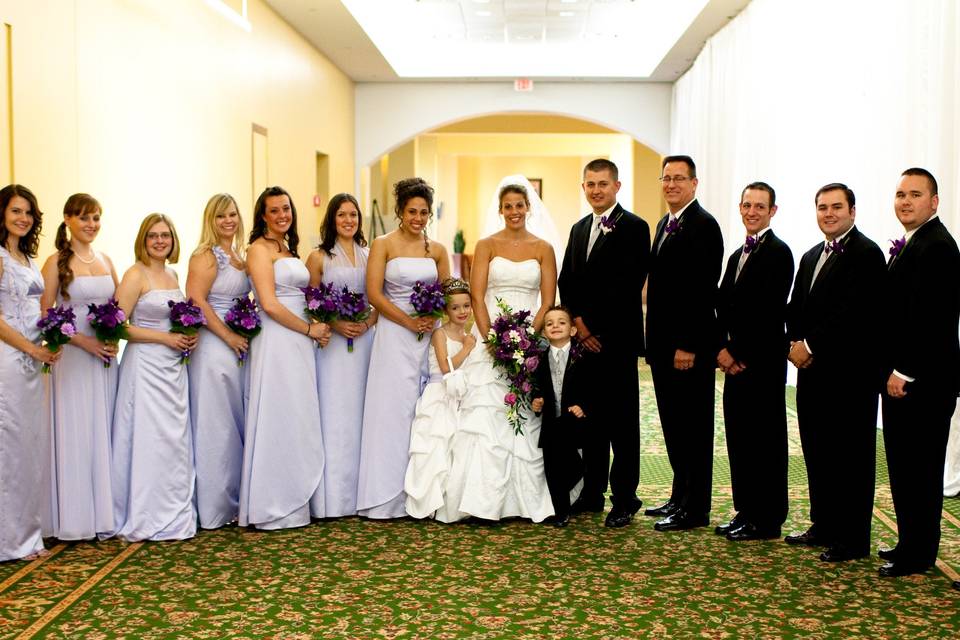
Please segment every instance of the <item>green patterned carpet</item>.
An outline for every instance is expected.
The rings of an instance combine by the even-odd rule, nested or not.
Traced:
[[[234,638],[608,638],[675,637],[735,638],[854,637],[889,638],[960,637],[960,594],[949,587],[960,566],[960,500],[947,500],[940,568],[920,576],[885,581],[875,574],[881,562],[875,557],[836,566],[819,563],[813,550],[791,548],[779,541],[732,544],[705,529],[668,535],[652,531],[652,519],[640,517],[624,530],[605,529],[600,515],[579,517],[565,530],[515,521],[492,525],[449,525],[410,521],[383,523],[350,519],[324,522],[299,530],[263,533],[228,527],[181,543],[55,545],[51,556],[33,563],[0,564],[0,638]],[[659,430],[648,371],[642,370],[643,447],[641,496],[647,504],[659,503],[667,494],[670,474]],[[795,419],[791,424],[791,512],[785,529],[801,530],[806,524],[806,489]],[[731,503],[721,418],[718,414],[713,522],[729,518]],[[895,543],[893,512],[881,451],[874,525],[875,543]]]

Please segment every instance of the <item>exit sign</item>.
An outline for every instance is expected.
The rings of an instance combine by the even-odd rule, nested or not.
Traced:
[[[522,92],[531,92],[533,89],[533,81],[528,78],[517,78],[514,82],[514,87],[515,91]]]

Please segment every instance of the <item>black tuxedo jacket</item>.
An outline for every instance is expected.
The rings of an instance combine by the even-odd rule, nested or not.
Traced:
[[[715,219],[694,200],[681,215],[678,229],[667,237],[658,251],[657,247],[664,232],[669,216],[664,216],[658,223],[653,246],[647,296],[647,361],[651,363],[672,363],[677,349],[696,353],[695,364],[714,367],[719,346],[719,337],[715,310],[722,263],[723,243],[720,228]]]
[[[592,413],[591,402],[585,380],[582,359],[575,359],[568,355],[561,395],[561,413],[559,417],[555,416],[555,397],[550,369],[550,360],[552,354],[549,349],[541,359],[535,374],[537,389],[536,396],[544,398],[544,406],[541,413],[542,423],[538,446],[542,448],[550,446],[569,446],[578,448],[582,446]],[[572,405],[579,405],[585,414],[585,418],[577,418],[566,410]]]
[[[812,288],[811,283],[815,266],[825,246],[821,241],[805,253],[801,259],[788,309],[788,339],[793,340],[806,340],[814,357],[809,371],[826,372],[853,385],[867,384],[874,388],[881,375],[878,354],[881,350],[878,343],[882,285],[886,275],[885,261],[881,249],[854,226],[843,241],[843,253],[833,252],[824,264]],[[842,390],[838,388],[838,398],[842,397]]]
[[[572,226],[558,281],[561,302],[570,309],[574,317],[581,317],[591,333],[599,339],[605,350],[622,350],[637,357],[644,354],[642,290],[647,276],[650,245],[649,227],[646,222],[626,210],[618,203],[610,213],[615,225],[614,231],[599,234],[588,260],[587,249],[594,214],[587,215]]]
[[[960,345],[958,341],[958,323],[960,319],[960,255],[955,241],[939,219],[933,219],[918,228],[898,256],[889,262],[885,284],[884,299],[886,322],[883,342],[885,378],[895,369],[900,373],[916,379],[916,385],[955,394],[960,390]]]
[[[730,256],[719,291],[717,311],[721,348],[726,348],[736,360],[752,368],[771,366],[783,369],[788,346],[785,330],[787,301],[794,275],[794,261],[791,249],[770,230],[760,237],[759,242],[746,260],[739,278],[736,278],[736,272],[743,250],[742,246]]]

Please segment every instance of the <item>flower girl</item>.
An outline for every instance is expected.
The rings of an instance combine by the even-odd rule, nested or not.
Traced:
[[[460,368],[477,346],[476,338],[465,331],[465,326],[471,318],[471,301],[469,284],[458,278],[448,278],[443,284],[448,320],[432,333],[429,351],[430,380],[417,403],[411,430],[409,453],[410,457],[405,476],[406,512],[416,518],[433,517],[440,521],[451,522],[463,517],[446,497],[446,483],[450,465],[449,445],[458,425],[459,402],[466,390],[466,380]]]

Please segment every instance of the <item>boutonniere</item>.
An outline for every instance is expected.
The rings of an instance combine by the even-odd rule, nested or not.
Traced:
[[[679,220],[675,218],[668,221],[664,229],[665,236],[669,236],[679,230],[680,226]]]
[[[843,242],[839,240],[834,240],[826,244],[825,250],[828,255],[832,252],[838,255],[842,255],[845,250],[845,246]]]
[[[896,258],[901,252],[905,246],[906,242],[905,236],[898,239],[894,239],[890,240],[892,246],[890,247],[888,251],[891,258]]]
[[[602,216],[599,225],[599,231],[605,235],[615,230],[616,226],[615,220],[609,216],[606,215]]]
[[[744,245],[743,251],[745,254],[749,254],[756,249],[759,243],[759,238],[755,236],[747,236]]]
[[[580,359],[584,352],[584,348],[578,339],[572,338],[570,343],[570,347],[568,355],[568,365]]]

